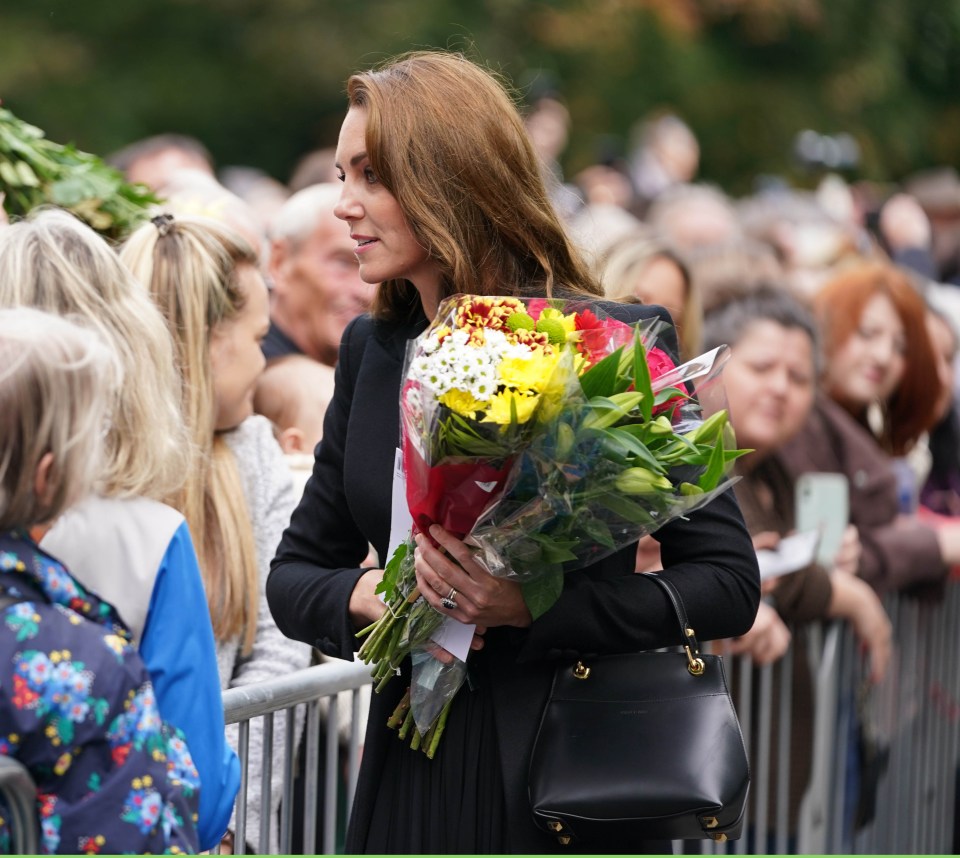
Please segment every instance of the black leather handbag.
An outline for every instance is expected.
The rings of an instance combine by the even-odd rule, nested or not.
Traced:
[[[740,837],[750,777],[746,752],[720,656],[702,655],[676,588],[662,576],[648,574],[668,595],[679,620],[683,651],[659,651],[599,657],[558,668],[535,742],[529,774],[529,796],[537,824],[557,836],[560,844],[586,843],[627,843],[645,839],[735,839]]]

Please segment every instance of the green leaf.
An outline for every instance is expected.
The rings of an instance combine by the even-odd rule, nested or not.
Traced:
[[[530,534],[530,538],[534,540],[540,544],[543,562],[550,564],[560,564],[577,559],[575,555],[570,549],[578,544],[577,540],[564,540],[544,534]]]
[[[684,391],[675,387],[670,387],[662,390],[655,395],[654,402],[654,406],[658,406],[663,404],[674,398],[681,398],[687,400],[692,398]]]
[[[627,521],[638,524],[649,524],[655,521],[649,513],[648,509],[616,493],[606,492],[597,496],[597,502]]]
[[[595,542],[609,549],[614,549],[617,547],[609,528],[606,523],[591,514],[587,514],[579,519],[579,525],[583,532]]]
[[[409,539],[400,544],[384,568],[384,574],[382,579],[375,589],[376,594],[385,593],[386,602],[391,602],[395,595],[401,568],[409,550]]]
[[[524,600],[534,620],[543,615],[558,600],[563,588],[563,574],[561,566],[548,566],[542,575],[532,581],[521,582],[521,592]]]
[[[619,367],[622,347],[606,357],[580,376],[580,382],[585,396],[588,400],[598,396],[607,396],[625,389],[626,385],[618,388]]]
[[[636,464],[641,465],[661,474],[667,472],[660,459],[652,454],[646,445],[640,439],[635,432],[631,431],[634,427],[615,427],[605,430],[607,434],[625,447],[636,461]]]
[[[698,486],[706,492],[712,491],[718,484],[724,473],[725,467],[725,460],[722,434],[718,433],[715,445],[712,451],[705,471],[698,482]]]
[[[636,328],[634,332],[633,361],[634,389],[644,395],[639,405],[645,421],[650,421],[652,417],[653,402],[652,383],[648,365],[646,361],[646,353],[642,340],[639,328]]]

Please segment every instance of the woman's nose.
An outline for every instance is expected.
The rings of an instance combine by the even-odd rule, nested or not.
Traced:
[[[790,384],[789,374],[786,369],[780,369],[770,374],[768,381],[768,385],[770,392],[776,395],[783,396],[788,392]]]
[[[873,346],[871,352],[873,358],[879,365],[886,366],[891,360],[895,350],[895,346],[891,338],[885,337],[876,337],[873,342]]]
[[[334,213],[337,218],[346,221],[359,219],[360,206],[358,201],[350,188],[349,184],[345,183],[341,190],[340,198],[334,208]]]

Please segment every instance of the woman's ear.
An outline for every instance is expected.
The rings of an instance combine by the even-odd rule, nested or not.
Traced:
[[[52,499],[56,488],[51,481],[51,472],[54,461],[54,456],[52,452],[48,452],[42,456],[36,468],[34,488],[35,494],[37,498],[40,502],[41,506],[48,504]]]

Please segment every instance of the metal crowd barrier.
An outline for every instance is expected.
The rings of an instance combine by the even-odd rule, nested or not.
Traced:
[[[801,801],[796,825],[790,826],[789,788],[793,702],[792,683],[798,652],[792,651],[777,664],[756,671],[747,659],[727,659],[727,668],[747,747],[751,749],[752,786],[742,840],[719,844],[709,840],[674,844],[677,852],[713,854],[943,854],[952,853],[957,798],[955,791],[960,735],[960,584],[952,583],[943,601],[932,603],[897,595],[884,600],[894,628],[894,657],[887,677],[857,706],[863,683],[858,647],[849,630],[839,623],[806,626],[803,656],[812,673],[813,717],[809,785]],[[280,679],[224,692],[227,723],[241,723],[241,759],[250,718],[265,717],[266,745],[275,712],[285,711],[290,726],[295,706],[307,706],[305,786],[307,808],[315,806],[318,784],[318,754],[321,737],[321,700],[330,701],[326,721],[322,853],[333,854],[336,848],[338,790],[345,793],[346,808],[353,799],[359,758],[358,689],[370,682],[366,666],[332,661]],[[856,826],[854,809],[861,785],[851,773],[864,770],[853,752],[857,743],[858,707],[866,716],[878,751],[872,821]],[[352,727],[347,756],[347,775],[341,785],[338,771],[337,692],[352,691]],[[279,824],[281,851],[289,854],[291,839],[290,804],[293,776],[291,737],[284,757],[284,793]],[[315,853],[318,819],[308,812],[304,820],[304,853]],[[245,813],[246,767],[237,814],[238,833],[243,828]],[[269,806],[269,771],[264,772],[263,804]],[[266,852],[266,825],[257,851]]]
[[[778,664],[755,670],[747,659],[728,659],[729,677],[747,747],[751,749],[752,786],[742,840],[721,844],[705,841],[692,850],[708,854],[949,854],[953,853],[958,798],[956,794],[960,749],[960,583],[949,584],[943,601],[923,601],[899,594],[883,600],[893,625],[894,656],[886,678],[857,702],[866,687],[858,645],[850,630],[841,623],[806,626],[806,660],[813,673],[813,721],[809,780],[793,831],[789,823],[790,736],[792,727],[792,676],[799,653],[792,651]],[[873,789],[868,821],[856,822],[856,809],[865,789]],[[677,852],[691,852],[690,844],[677,844]],[[866,730],[872,741],[865,744],[857,739]]]
[[[332,661],[271,680],[224,691],[223,698],[226,724],[239,723],[239,752],[242,769],[241,785],[236,807],[235,852],[241,853],[247,840],[246,833],[248,771],[247,758],[250,724],[253,719],[263,719],[263,744],[266,749],[272,745],[274,716],[281,711],[286,719],[286,745],[282,760],[265,759],[262,774],[261,807],[271,807],[271,766],[280,765],[284,771],[282,800],[279,821],[264,813],[258,845],[252,843],[257,854],[267,854],[270,831],[279,824],[280,854],[290,854],[293,835],[293,810],[296,749],[294,745],[296,709],[306,708],[305,751],[302,769],[304,805],[302,830],[304,854],[316,854],[318,825],[322,833],[321,854],[335,854],[338,823],[338,799],[343,792],[346,806],[350,807],[356,787],[362,731],[359,721],[359,690],[371,682],[369,666],[358,663]],[[340,739],[338,725],[338,699],[341,692],[350,692],[351,716],[344,783],[340,782]],[[320,820],[314,811],[320,786],[320,750],[321,732],[325,747],[323,778],[324,814]]]

